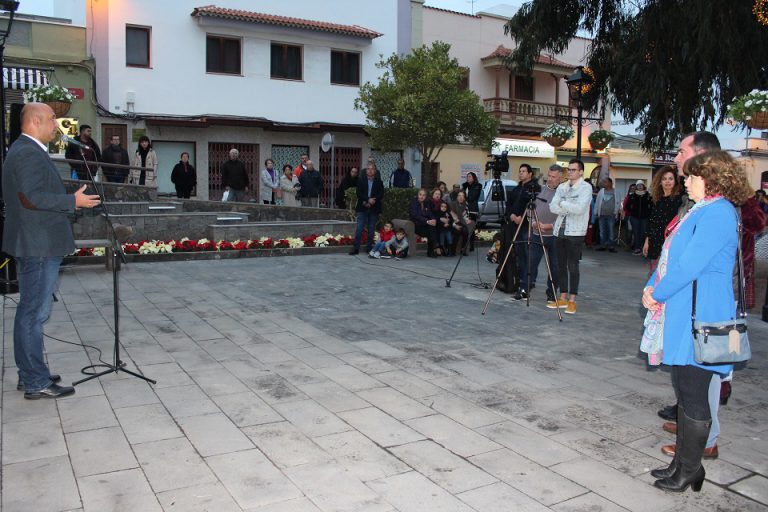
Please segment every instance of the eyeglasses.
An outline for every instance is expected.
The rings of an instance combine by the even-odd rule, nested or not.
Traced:
[[[570,172],[578,172],[582,170],[578,168],[577,168],[568,168],[567,171]]]

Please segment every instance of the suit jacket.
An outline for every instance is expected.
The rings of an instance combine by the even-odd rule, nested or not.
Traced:
[[[357,199],[356,212],[369,212],[377,214],[381,214],[384,191],[384,186],[382,181],[374,178],[370,196],[368,193],[368,180],[367,176],[358,177],[357,188]],[[364,203],[368,201],[369,198],[375,198],[374,206],[370,207],[364,206]]]
[[[6,207],[6,217],[2,244],[4,252],[17,257],[35,257],[64,256],[75,252],[75,247],[72,229],[68,215],[74,213],[75,207],[74,195],[67,194],[63,183],[55,166],[47,152],[28,136],[22,135],[12,144],[5,161],[2,178],[3,196]]]

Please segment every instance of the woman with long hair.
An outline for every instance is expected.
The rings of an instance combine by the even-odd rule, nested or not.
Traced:
[[[650,473],[656,478],[655,486],[667,491],[684,492],[690,485],[695,492],[700,490],[706,475],[701,462],[713,419],[707,394],[714,374],[727,375],[734,369],[732,364],[705,365],[695,361],[692,328],[693,293],[696,293],[696,319],[708,322],[725,321],[737,317],[732,278],[737,255],[738,215],[735,206],[740,206],[753,194],[744,170],[727,152],[717,150],[704,152],[688,160],[683,169],[688,196],[696,205],[673,225],[662,247],[657,266],[643,291],[642,303],[649,310],[641,350],[647,353],[651,364],[664,364],[671,367],[672,380],[678,402],[675,456],[669,467],[654,470]]]
[[[139,139],[138,146],[131,164],[134,167],[141,167],[150,169],[131,169],[129,175],[129,183],[135,185],[156,186],[156,179],[158,163],[157,155],[153,149],[149,136],[143,135]]]
[[[655,269],[661,250],[664,241],[666,228],[676,215],[681,205],[682,190],[678,180],[675,166],[664,166],[654,175],[651,187],[651,206],[647,231],[642,253],[650,260],[651,272]]]

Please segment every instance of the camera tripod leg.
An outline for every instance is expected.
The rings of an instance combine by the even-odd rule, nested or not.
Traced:
[[[522,223],[518,225],[514,235],[512,239],[509,244],[509,247],[502,263],[500,269],[492,286],[487,299],[485,303],[481,314],[485,315],[493,294],[498,284],[500,277],[503,273],[513,249],[518,236],[522,227]]]

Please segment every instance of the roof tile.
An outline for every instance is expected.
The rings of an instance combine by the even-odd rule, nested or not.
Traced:
[[[214,5],[209,5],[195,8],[190,16],[199,17],[210,17],[257,23],[325,32],[370,39],[374,39],[384,34],[356,25],[348,25],[312,20],[248,11],[218,7]]]
[[[569,64],[549,56],[539,55],[535,59],[537,63],[571,69],[575,69],[576,65]],[[487,56],[482,58],[482,60],[489,60],[495,58],[505,58],[511,54],[512,50],[500,44],[492,53]]]

